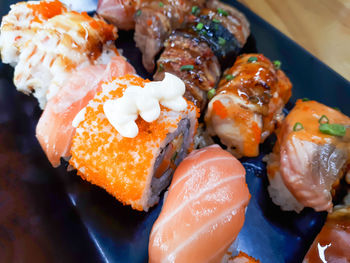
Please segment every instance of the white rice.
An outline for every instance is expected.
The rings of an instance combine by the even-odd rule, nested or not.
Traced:
[[[299,202],[296,199],[291,193],[285,185],[279,171],[274,174],[268,174],[269,183],[268,190],[270,196],[274,204],[280,206],[281,210],[286,211],[294,211],[298,213],[303,210],[304,206]],[[269,165],[276,165],[280,166],[279,161],[274,154],[270,154],[268,158]]]

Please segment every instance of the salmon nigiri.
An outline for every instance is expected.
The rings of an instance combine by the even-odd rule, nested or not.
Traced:
[[[280,206],[282,210],[294,210],[299,213],[304,207],[310,207],[317,211],[326,211],[331,212],[333,207],[332,196],[334,193],[334,188],[349,169],[350,159],[350,118],[337,110],[322,104],[315,101],[303,101],[299,100],[283,122],[277,135],[278,139],[274,147],[273,152],[269,156],[267,167],[268,178],[270,183],[268,190],[271,197],[274,203]]]
[[[86,67],[72,74],[66,85],[64,85],[57,95],[48,102],[44,111],[38,123],[36,130],[36,135],[51,164],[55,167],[59,166],[61,157],[65,158],[70,156],[71,141],[76,129],[72,126],[72,122],[75,117],[89,102],[101,88],[101,83],[110,80],[114,77],[122,76],[129,73],[131,74],[135,73],[134,68],[121,56],[116,56],[106,65],[95,65]]]
[[[245,168],[230,153],[222,149],[217,144],[192,152],[179,166],[176,170],[160,215],[152,228],[149,245],[149,262],[220,262],[230,245],[235,239],[244,223],[245,209],[248,204],[250,197],[249,191],[245,181]]]

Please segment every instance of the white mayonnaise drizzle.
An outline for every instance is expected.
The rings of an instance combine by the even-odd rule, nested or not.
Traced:
[[[144,88],[137,86],[129,86],[125,91],[122,97],[115,100],[109,100],[105,102],[103,106],[104,112],[108,120],[115,129],[124,137],[133,138],[137,136],[138,132],[138,127],[135,121],[139,114],[146,122],[154,122],[160,115],[160,104],[174,111],[181,111],[187,109],[187,103],[183,96],[185,92],[185,85],[183,81],[176,76],[166,72],[163,81],[154,81],[145,84]]]

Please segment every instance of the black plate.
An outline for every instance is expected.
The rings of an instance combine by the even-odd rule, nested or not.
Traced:
[[[161,209],[161,203],[147,213],[133,211],[128,207],[124,207],[104,191],[83,181],[73,172],[67,173],[64,167],[53,169],[43,153],[35,137],[35,127],[41,112],[35,100],[16,91],[12,83],[13,70],[7,65],[0,64],[0,252],[0,262],[147,262],[148,238],[149,232]],[[265,166],[260,157],[241,160],[247,171],[247,181],[252,197],[247,211],[245,224],[235,243],[235,247],[265,262],[300,262],[316,234],[322,226],[325,214],[306,209],[300,214],[283,212],[271,203],[266,190],[266,181]],[[350,115],[350,85],[347,81],[267,23],[236,1],[228,2],[240,10],[247,16],[251,24],[252,35],[245,49],[246,52],[257,50],[273,60],[277,59],[282,62],[282,67],[294,85],[292,103],[296,98],[305,97],[317,100],[331,106],[338,106],[345,114]],[[140,63],[141,57],[132,40],[132,33],[121,32],[116,46],[124,49],[124,53],[141,75],[146,76]],[[0,15],[7,14],[11,1],[2,0],[0,4]],[[272,137],[262,147],[262,153],[270,152],[273,141]]]

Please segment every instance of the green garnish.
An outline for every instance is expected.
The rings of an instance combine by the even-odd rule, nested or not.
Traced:
[[[192,65],[183,65],[185,66],[181,66],[180,70],[183,71],[189,71],[194,69],[194,66]]]
[[[172,157],[171,160],[173,162],[175,162],[176,158],[177,158],[178,152],[175,152]]]
[[[299,122],[296,122],[294,126],[293,127],[293,131],[299,131],[303,129],[304,129],[303,125]]]
[[[210,89],[207,93],[207,96],[210,101],[214,96],[215,96],[216,92],[215,88]]]
[[[275,60],[274,62],[273,60],[273,64],[276,70],[279,70],[281,68],[281,64],[282,64],[279,60]]]
[[[341,109],[338,107],[334,107],[332,108],[338,111],[341,112]]]
[[[327,116],[326,115],[322,115],[320,119],[319,118],[319,122],[320,124],[325,123],[329,123],[329,120]]]
[[[136,16],[140,16],[142,12],[143,11],[139,10],[136,12]]]
[[[159,2],[159,7],[163,7],[164,6],[163,2]]]
[[[161,63],[159,63],[158,67],[159,65],[158,70],[158,72],[160,72],[164,71],[164,65]]]
[[[229,15],[227,14],[229,13],[221,8],[218,8],[217,10],[218,14],[225,16]]]
[[[226,80],[229,81],[235,78],[236,77],[231,74],[227,74],[225,77]]]
[[[338,124],[321,123],[319,127],[320,132],[324,133],[325,134],[337,136],[343,137],[346,133],[346,128],[344,125]]]
[[[257,57],[253,56],[249,58],[248,61],[250,63],[255,62],[259,59]]]
[[[202,30],[200,30],[199,33],[203,35],[207,35],[207,31],[204,29]]]
[[[221,21],[217,19],[214,18],[212,21],[215,23],[220,23]]]
[[[193,6],[191,12],[193,15],[197,16],[199,14],[200,10],[198,6]]]
[[[219,45],[225,45],[226,41],[224,38],[220,37],[219,36],[218,41]]]
[[[204,25],[203,23],[198,23],[196,27],[197,30],[199,30],[203,29]]]
[[[303,98],[302,101],[304,102],[309,101],[311,100],[307,98]]]
[[[214,27],[217,32],[219,29],[219,28],[218,24],[215,24]]]

